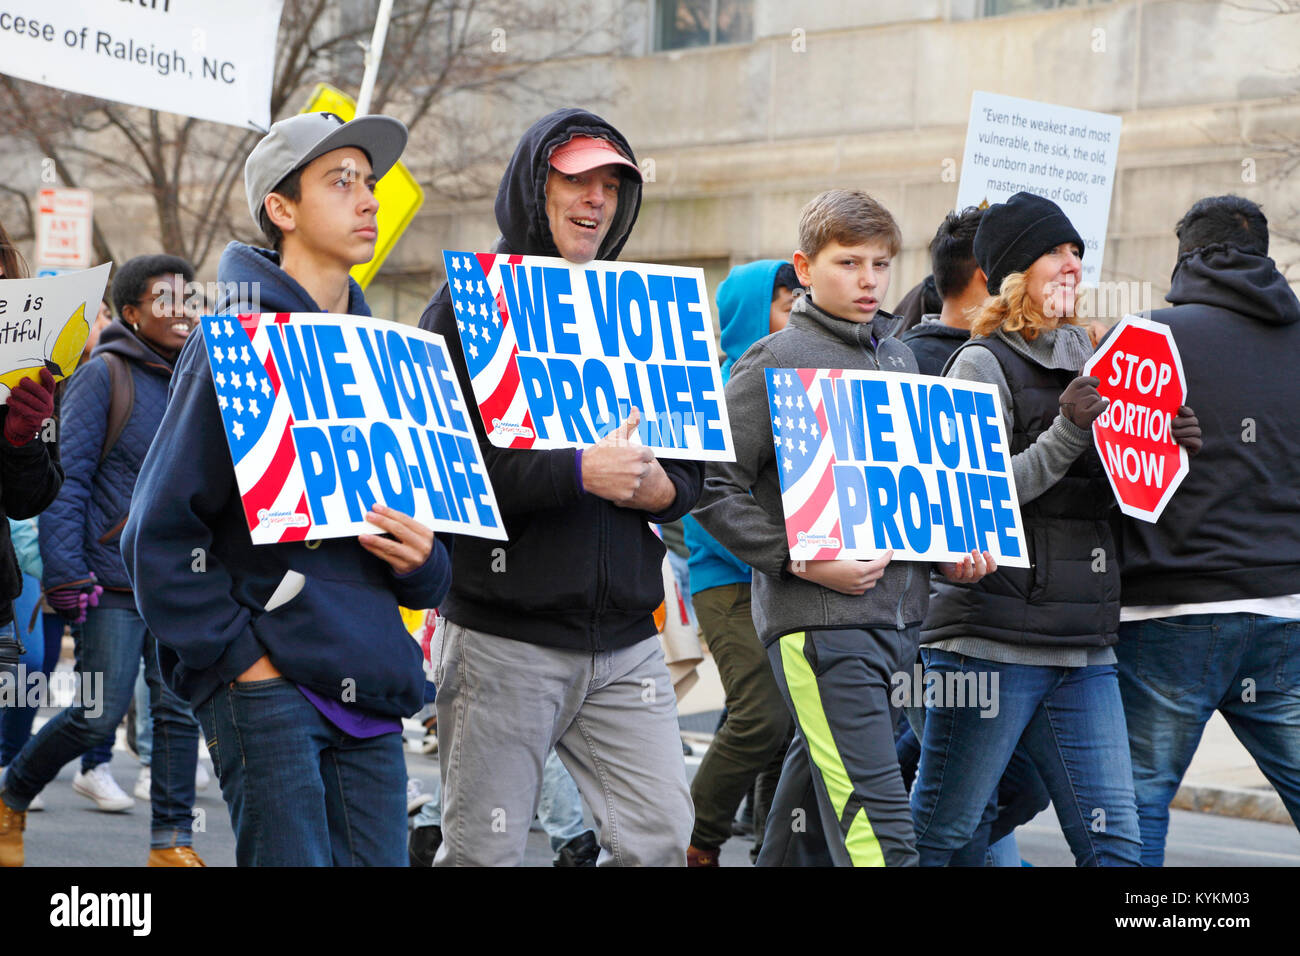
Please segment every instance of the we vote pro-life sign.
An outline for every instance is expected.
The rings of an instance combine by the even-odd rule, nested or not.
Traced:
[[[252,541],[261,544],[382,532],[363,518],[376,501],[410,516],[434,530],[505,540],[506,535],[465,404],[441,336],[373,318],[317,313],[268,313],[204,317],[202,332]]]
[[[1000,565],[1028,567],[1027,550],[997,389],[991,385],[908,374],[855,370],[767,369],[769,403],[790,555],[794,559],[876,558],[892,548],[895,560],[958,561],[972,550],[989,551]]]
[[[664,458],[731,461],[734,455],[703,273],[700,269],[600,261],[581,266],[549,257],[444,252],[449,288],[474,395],[490,442],[500,447],[546,449],[592,445],[626,418],[632,408],[640,409],[639,440]]]

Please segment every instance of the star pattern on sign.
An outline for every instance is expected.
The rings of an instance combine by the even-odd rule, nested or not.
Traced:
[[[234,460],[239,461],[260,440],[272,416],[267,413],[276,393],[266,369],[249,340],[255,329],[246,331],[242,325],[226,320],[213,319],[205,325],[204,345],[209,348],[214,369],[213,380]],[[259,391],[263,399],[257,398]]]
[[[782,409],[811,409],[812,405],[799,378],[788,372],[768,370],[769,397],[771,404],[774,444],[778,451],[782,476],[782,488],[789,488],[800,479],[815,459],[818,448],[815,420],[812,424],[811,446],[809,440],[809,420],[806,414],[795,417],[792,411],[783,414]]]
[[[471,376],[479,374],[496,356],[503,328],[490,285],[478,257],[468,256],[451,257],[451,269],[461,275],[454,276],[451,288],[457,316],[457,323]],[[458,289],[455,281],[457,277],[461,281]]]

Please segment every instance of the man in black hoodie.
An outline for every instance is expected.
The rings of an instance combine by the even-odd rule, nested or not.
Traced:
[[[922,315],[920,322],[901,334],[901,340],[912,349],[921,374],[941,376],[949,358],[970,336],[970,326],[987,296],[986,286],[987,278],[976,262],[973,249],[973,240],[984,211],[976,207],[968,207],[960,212],[950,212],[938,229],[929,246],[933,278],[941,298],[940,312]]]
[[[698,462],[656,460],[648,448],[627,444],[633,420],[588,449],[504,450],[489,444],[478,415],[473,420],[510,539],[507,545],[461,536],[454,547],[452,587],[441,609],[436,683],[443,793],[443,841],[434,865],[508,865],[522,862],[529,824],[537,808],[543,763],[552,747],[573,775],[601,830],[602,863],[683,866],[693,818],[680,746],[673,693],[652,616],[663,599],[661,567],[666,549],[648,525],[674,521],[688,512],[699,497],[703,468]],[[540,119],[521,138],[499,187],[494,210],[501,233],[493,252],[562,257],[573,263],[614,259],[626,242],[640,206],[642,179],[627,141],[613,126],[589,112],[565,108]],[[473,394],[446,285],[432,299],[419,324],[445,337],[465,396]]]
[[[1281,796],[1294,821],[1300,826],[1300,583],[1300,434],[1295,427],[1300,385],[1294,369],[1300,352],[1300,302],[1268,255],[1267,221],[1258,205],[1238,196],[1220,196],[1198,200],[1178,224],[1179,254],[1167,299],[1173,307],[1154,311],[1149,317],[1172,327],[1191,397],[1213,394],[1213,402],[1198,401],[1204,448],[1156,525],[1125,518],[1121,538],[1122,600],[1118,668],[1131,748],[1144,866],[1162,864],[1169,806],[1212,713],[1219,710]]]

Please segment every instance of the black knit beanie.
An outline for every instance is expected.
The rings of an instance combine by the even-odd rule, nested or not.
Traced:
[[[1060,207],[1046,198],[1022,191],[1013,195],[1005,202],[988,207],[981,219],[973,243],[973,251],[977,262],[987,275],[987,292],[997,295],[1004,278],[1011,273],[1025,271],[1042,255],[1061,243],[1072,242],[1079,246],[1081,257],[1085,248],[1083,240]]]

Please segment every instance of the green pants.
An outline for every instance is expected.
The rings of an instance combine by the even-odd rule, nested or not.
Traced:
[[[750,584],[719,585],[696,593],[691,597],[706,643],[716,663],[725,693],[727,716],[702,761],[691,788],[696,814],[691,844],[701,849],[716,849],[731,836],[731,823],[749,787],[755,786],[754,819],[756,845],[761,843],[767,812],[780,772],[781,764],[792,730],[792,723],[751,617]]]

